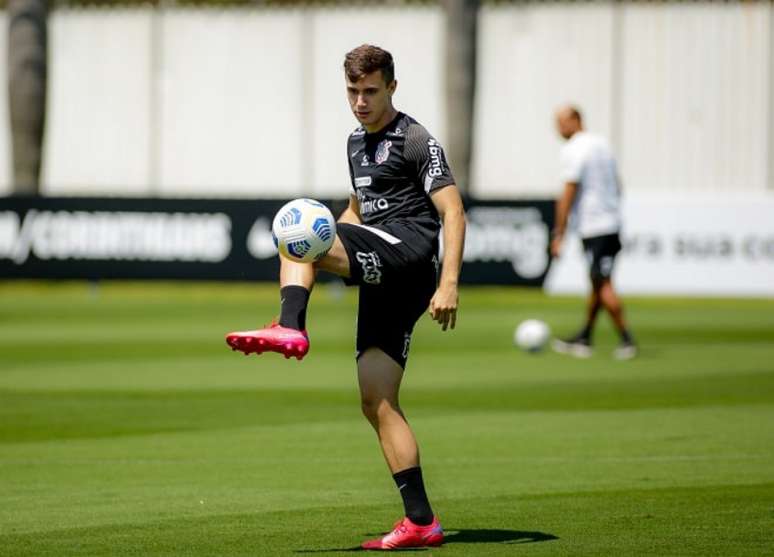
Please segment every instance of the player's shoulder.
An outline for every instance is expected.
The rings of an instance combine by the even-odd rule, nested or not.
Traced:
[[[428,156],[429,150],[434,150],[439,151],[443,149],[440,144],[425,126],[409,116],[406,117],[405,132],[406,137],[405,144],[406,153],[408,157],[421,159],[426,156]]]
[[[432,134],[428,131],[426,127],[410,116],[404,114],[403,125],[406,134],[407,140],[418,140],[424,142],[433,138]]]
[[[572,156],[578,152],[578,143],[573,141],[574,137],[562,144],[560,148],[560,156],[563,158],[568,158]]]
[[[603,137],[586,131],[582,131],[573,135],[562,147],[561,151],[563,155],[571,156],[574,155],[581,155],[603,144],[605,141]]]
[[[603,135],[592,133],[586,133],[583,143],[579,150],[581,154],[587,157],[593,157],[598,159],[603,158],[608,159],[614,157],[612,148],[607,138]]]
[[[351,132],[348,137],[348,142],[359,139],[363,138],[366,134],[365,128],[361,125]]]
[[[584,131],[577,134],[577,144],[584,147],[589,146],[595,147],[599,146],[603,146],[608,147],[609,143],[606,137],[600,134]],[[573,139],[576,139],[574,135]]]

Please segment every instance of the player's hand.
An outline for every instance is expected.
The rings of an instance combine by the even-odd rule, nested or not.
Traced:
[[[560,256],[561,252],[562,240],[563,240],[562,236],[555,236],[551,241],[550,248],[550,252],[552,257],[557,258]]]
[[[458,293],[456,285],[440,285],[430,301],[429,310],[430,317],[439,323],[445,332],[448,328],[454,329],[456,322],[456,316],[458,304]]]

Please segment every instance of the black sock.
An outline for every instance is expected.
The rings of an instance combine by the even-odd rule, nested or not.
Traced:
[[[428,525],[432,523],[433,519],[433,513],[426,494],[420,467],[414,467],[399,472],[393,475],[393,477],[403,499],[406,516],[415,524],[420,525]]]
[[[592,327],[591,325],[587,325],[575,336],[576,340],[581,340],[591,343]]]
[[[629,344],[633,344],[634,342],[633,338],[631,334],[628,329],[624,329],[620,331],[619,330],[620,336],[623,342]]]
[[[279,321],[281,326],[299,330],[305,330],[306,326],[306,313],[310,292],[304,287],[296,285],[289,285],[280,289],[281,301],[281,311]]]

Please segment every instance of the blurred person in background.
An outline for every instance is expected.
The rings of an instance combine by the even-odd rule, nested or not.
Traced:
[[[281,257],[280,280],[281,311],[279,322],[260,330],[227,334],[228,345],[246,353],[271,351],[302,358],[310,348],[306,329],[306,311],[317,268],[340,275],[348,285],[359,285],[356,354],[362,411],[375,430],[386,461],[404,503],[405,515],[388,534],[363,543],[361,548],[382,550],[441,545],[444,539],[443,530],[430,505],[424,485],[417,442],[399,404],[399,394],[414,324],[426,310],[446,330],[455,326],[458,300],[458,284],[466,225],[462,201],[441,146],[416,120],[394,108],[392,98],[397,86],[392,55],[381,48],[365,44],[346,54],[344,65],[347,93],[352,112],[361,125],[348,138],[347,153],[351,182],[349,205],[339,218],[333,248],[315,264],[294,262]],[[439,236],[442,223],[445,251],[441,272],[437,279]]]
[[[559,109],[556,114],[557,131],[566,141],[560,155],[561,173],[564,188],[556,204],[555,226],[551,243],[551,255],[559,258],[569,221],[580,236],[590,269],[591,292],[588,299],[585,323],[580,331],[567,339],[554,339],[553,348],[558,352],[584,358],[592,356],[592,335],[599,311],[602,307],[608,312],[620,337],[620,342],[613,354],[617,359],[631,359],[637,355],[638,349],[625,321],[622,303],[613,286],[612,276],[615,259],[621,248],[620,233],[622,221],[620,208],[621,190],[616,161],[607,141],[602,137],[585,131],[581,112],[577,107],[569,105]]]

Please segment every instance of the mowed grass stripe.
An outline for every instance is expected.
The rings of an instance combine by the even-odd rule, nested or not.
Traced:
[[[16,362],[3,366],[0,372],[0,390],[26,391],[89,390],[107,391],[168,390],[232,390],[237,389],[258,390],[296,388],[330,390],[350,390],[356,386],[356,367],[350,345],[340,349],[316,350],[303,361],[287,360],[275,354],[246,357],[226,350],[218,343],[206,357],[186,355],[161,359],[146,351],[143,358],[125,361],[118,358],[93,360]],[[598,347],[596,355],[587,360],[570,359],[550,352],[534,356],[525,354],[508,345],[509,339],[503,339],[504,347],[496,351],[465,346],[444,351],[428,350],[419,337],[417,350],[412,354],[404,381],[406,393],[418,388],[507,388],[531,383],[592,382],[635,380],[666,380],[695,378],[698,382],[710,375],[769,373],[774,352],[768,344],[761,343],[694,345],[662,347],[646,346],[636,361],[615,362],[606,347]]]
[[[0,443],[66,438],[83,438],[230,427],[258,424],[282,424],[316,420],[351,419],[356,416],[359,400],[354,390],[273,389],[269,390],[155,391],[20,391],[0,390]],[[650,380],[567,381],[558,383],[547,382],[489,388],[466,388],[462,397],[455,388],[412,389],[403,396],[403,405],[415,416],[485,410],[530,411],[608,410],[742,405],[754,403],[774,405],[774,371],[768,372]]]
[[[692,488],[611,491],[527,496],[450,499],[442,500],[448,540],[443,548],[425,553],[443,555],[629,555],[764,555],[770,552],[774,538],[771,527],[771,500],[774,495],[774,483],[745,486],[720,485]],[[360,505],[348,507],[313,507],[301,513],[284,511],[209,515],[139,524],[125,524],[18,534],[0,534],[4,555],[260,555],[350,554],[364,537],[379,534],[373,523],[388,523],[395,513],[389,506]],[[728,528],[730,519],[739,527]]]

